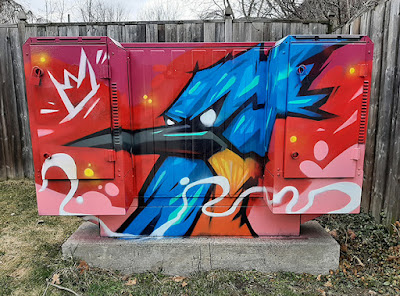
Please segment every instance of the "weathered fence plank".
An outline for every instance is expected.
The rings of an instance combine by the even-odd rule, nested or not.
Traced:
[[[32,157],[31,142],[28,110],[26,96],[24,73],[24,69],[22,53],[20,32],[16,29],[9,30],[10,43],[12,62],[14,77],[14,83],[18,116],[18,121],[20,129],[21,149],[21,157],[23,168],[22,178],[24,176],[31,178],[34,176],[34,171]]]
[[[371,86],[371,91],[368,126],[367,133],[367,142],[364,169],[364,178],[362,202],[362,206],[364,210],[369,211],[370,207],[374,163],[376,128],[376,120],[378,112],[378,98],[380,89],[380,85],[382,61],[382,49],[383,37],[384,21],[385,3],[383,3],[374,10],[372,14],[368,14],[372,19],[371,21],[365,19],[364,15],[361,17],[360,30],[366,32],[367,28],[364,23],[372,23],[371,30],[368,32],[371,39],[375,42],[374,47],[373,68]]]
[[[165,41],[168,42],[177,42],[177,25],[175,24],[165,24]],[[215,35],[215,26],[214,28],[214,37]],[[209,35],[207,35],[207,38],[209,38]],[[207,33],[209,34],[208,30]],[[206,23],[205,26],[206,28]],[[208,29],[209,31],[209,28]]]
[[[205,22],[204,25],[204,41],[207,42],[215,42],[215,23],[213,22]]]
[[[379,150],[376,158],[376,171],[375,188],[378,188],[374,193],[378,190],[382,190],[383,202],[380,209],[387,213],[391,211],[392,200],[388,194],[388,181],[390,178],[390,171],[393,166],[391,157],[393,153],[390,148],[391,138],[395,133],[393,129],[393,117],[398,115],[393,113],[393,107],[397,105],[398,101],[395,97],[397,90],[395,92],[395,86],[397,86],[396,73],[398,66],[397,53],[399,46],[399,42],[400,10],[400,0],[393,0],[387,4],[390,5],[389,14],[390,20],[387,28],[388,32],[387,54],[385,76],[383,87],[383,92],[379,107],[382,111],[379,116],[378,119],[377,146]],[[383,187],[381,182],[377,182],[378,178],[381,178],[386,181]]]
[[[22,161],[21,134],[18,118],[18,112],[15,87],[11,48],[9,33],[10,30],[17,30],[17,28],[0,28],[0,40],[5,40],[0,43],[0,61],[1,59],[0,70],[2,79],[1,84],[0,106],[2,135],[4,155],[5,167],[6,174],[8,178],[20,178],[24,177]]]
[[[374,217],[380,217],[385,197],[386,173],[388,161],[387,157],[388,141],[388,129],[390,129],[390,124],[388,124],[391,113],[391,105],[393,94],[394,73],[393,54],[392,42],[389,38],[393,38],[393,34],[391,30],[397,30],[393,26],[396,17],[392,15],[390,2],[388,2],[385,9],[385,15],[383,36],[382,57],[382,69],[380,82],[379,103],[379,110],[377,118],[377,122],[375,151],[372,189],[371,196],[371,212]],[[389,50],[389,46],[391,46],[391,50]]]

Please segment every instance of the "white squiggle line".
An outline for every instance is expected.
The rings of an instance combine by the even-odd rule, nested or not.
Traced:
[[[316,195],[317,194],[326,191],[333,190],[338,190],[348,195],[351,199],[349,203],[344,207],[338,210],[333,211],[329,212],[329,214],[338,213],[350,213],[358,208],[360,204],[361,200],[361,196],[362,190],[360,186],[358,184],[350,182],[341,182],[335,184],[329,185],[320,189],[314,190]],[[320,191],[320,190],[324,190],[325,191]],[[321,192],[316,192],[319,191]]]
[[[308,201],[306,205],[302,208],[296,211],[292,211],[293,207],[298,203],[299,199],[299,194],[297,188],[290,186],[285,187],[278,193],[274,195],[273,201],[274,205],[279,205],[282,201],[283,196],[288,192],[292,192],[293,196],[292,198],[286,207],[285,211],[286,213],[297,214],[305,213],[313,205],[316,195],[324,192],[336,190],[344,193],[351,198],[350,202],[344,207],[341,209],[335,210],[328,213],[349,213],[355,210],[359,206],[361,199],[361,190],[360,186],[355,183],[349,182],[339,182],[337,183],[328,185],[321,188],[310,191],[308,195]]]
[[[221,195],[219,198],[218,198],[208,202],[202,207],[202,212],[206,215],[212,217],[221,217],[228,216],[234,213],[239,205],[245,197],[253,193],[262,192],[266,192],[267,190],[265,187],[261,186],[255,186],[246,190],[240,194],[233,204],[230,209],[224,212],[218,213],[211,212],[207,211],[207,207],[209,207],[217,203],[223,199],[225,197]]]
[[[293,196],[287,207],[291,206],[291,209],[298,201],[299,197],[299,193],[296,187],[292,186],[286,186],[279,192],[273,195],[273,203],[274,205],[278,205],[281,204],[283,196],[287,193],[290,192],[294,193],[293,194]]]
[[[64,208],[73,197],[78,188],[79,181],[77,178],[77,168],[74,159],[70,155],[63,153],[57,153],[48,158],[44,161],[41,172],[43,182],[41,187],[39,191],[40,192],[44,191],[48,185],[48,181],[45,177],[47,170],[52,167],[58,167],[64,171],[71,184],[71,188],[68,193],[65,197],[60,205],[59,210],[59,215],[82,215],[82,213],[70,213],[65,211]]]
[[[271,206],[273,203],[273,199],[269,199],[268,194],[269,192],[273,194],[273,188],[271,187],[264,187],[265,189],[265,193],[267,193],[265,197],[265,199],[268,205]]]
[[[220,185],[223,189],[223,196],[225,193],[225,197],[229,192],[230,187],[229,182],[225,177],[219,176],[215,176],[213,177],[207,178],[197,181],[193,182],[186,186],[182,194],[183,204],[182,208],[174,219],[169,220],[152,232],[150,236],[163,236],[166,231],[173,225],[180,220],[182,216],[185,212],[188,206],[187,198],[186,194],[188,190],[198,185],[207,184],[215,184]]]
[[[114,232],[108,228],[108,227],[100,218],[93,216],[89,215],[91,216],[86,216],[82,217],[83,220],[88,221],[93,220],[97,222],[103,230],[107,237],[119,237],[134,238],[138,238],[141,236],[125,233],[120,233]]]

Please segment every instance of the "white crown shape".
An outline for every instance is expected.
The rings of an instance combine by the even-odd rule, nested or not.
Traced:
[[[93,69],[87,57],[83,48],[82,47],[79,67],[78,78],[65,69],[64,70],[64,84],[59,83],[48,70],[50,78],[57,90],[69,114],[65,118],[60,121],[60,124],[69,121],[77,115],[83,108],[86,104],[97,92],[100,86],[101,85],[97,84],[96,77]],[[91,87],[91,90],[75,107],[71,102],[65,91],[72,88],[70,79],[74,80],[77,84],[77,88],[79,88],[86,76],[86,69],[88,69]]]

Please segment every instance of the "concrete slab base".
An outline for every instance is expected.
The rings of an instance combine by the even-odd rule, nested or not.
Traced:
[[[62,246],[63,256],[84,260],[91,266],[111,270],[116,270],[125,274],[147,272],[147,271],[160,272],[169,275],[186,275],[196,272],[222,269],[238,271],[247,270],[253,270],[264,272],[286,271],[299,273],[326,274],[338,268],[340,251],[339,245],[316,221],[310,221],[301,226],[301,237],[289,238],[248,238],[214,237],[168,238],[159,239],[155,238],[130,240],[100,237],[98,226],[88,222],[81,225],[78,229]]]

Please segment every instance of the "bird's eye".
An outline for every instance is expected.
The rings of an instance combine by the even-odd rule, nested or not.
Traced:
[[[172,120],[168,118],[167,120],[166,118],[166,124],[170,126],[175,124],[176,123]]]
[[[217,116],[216,112],[212,109],[209,109],[200,116],[200,120],[203,125],[207,127],[211,127],[215,123]]]

